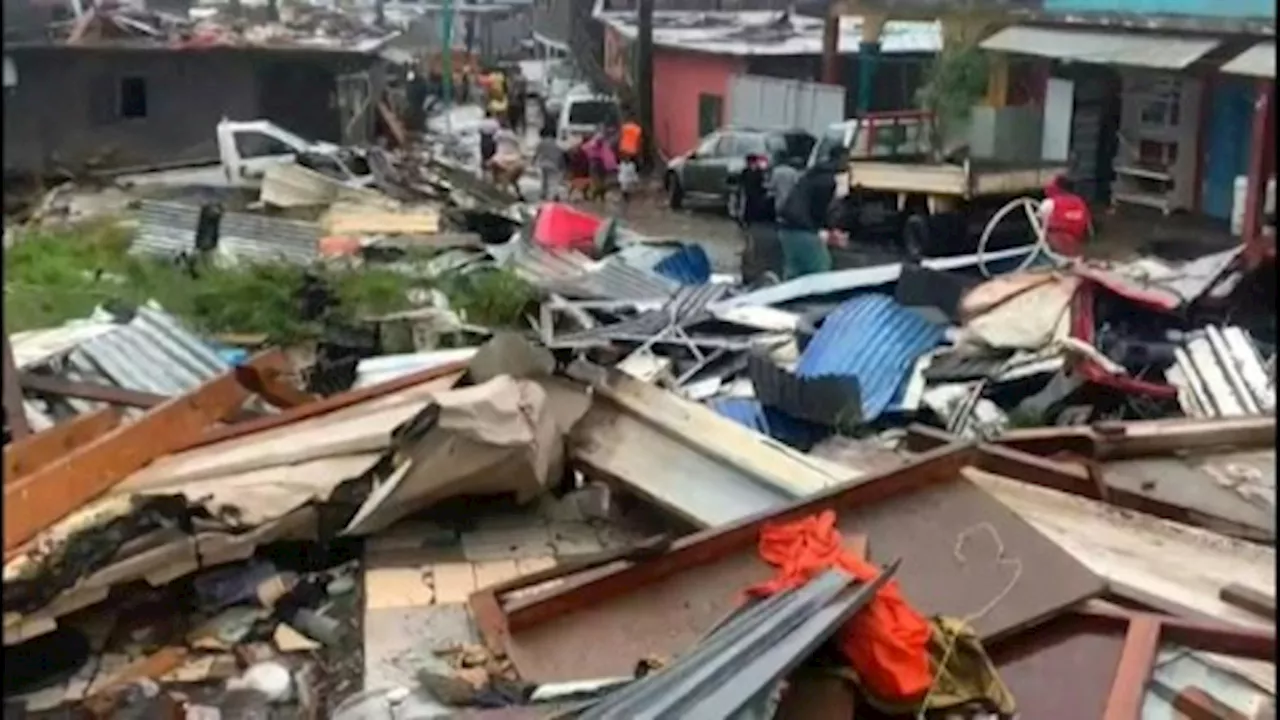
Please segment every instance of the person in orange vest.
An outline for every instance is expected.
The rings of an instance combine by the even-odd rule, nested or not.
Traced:
[[[630,161],[638,165],[642,148],[643,132],[641,127],[633,117],[628,117],[627,121],[621,126],[619,135],[618,148],[619,159],[623,161]]]

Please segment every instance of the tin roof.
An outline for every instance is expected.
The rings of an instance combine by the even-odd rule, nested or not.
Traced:
[[[225,212],[221,220],[217,254],[228,259],[261,262],[287,262],[307,265],[319,258],[319,241],[323,232],[318,224],[247,213]],[[135,253],[166,256],[174,256],[193,251],[196,227],[200,211],[198,206],[174,202],[142,201],[139,211],[139,230],[132,248]]]
[[[1221,69],[1221,73],[1244,75],[1262,78],[1275,79],[1275,62],[1276,46],[1274,41],[1258,43],[1223,65]]]
[[[799,358],[795,374],[803,379],[832,376],[856,378],[861,389],[863,422],[870,422],[892,407],[919,357],[936,346],[943,339],[945,328],[930,322],[918,313],[897,303],[892,297],[879,294],[868,294],[848,300],[824,318],[822,325]]]
[[[734,56],[780,56],[821,55],[824,19],[767,11],[718,12],[673,11],[655,11],[654,16],[653,41],[655,46]],[[886,54],[938,52],[942,46],[941,26],[938,22],[888,21],[882,31],[881,52]],[[636,15],[630,11],[604,11],[596,14],[597,19],[629,40],[637,36]],[[844,54],[856,54],[861,40],[862,17],[846,16],[840,19],[839,51]]]
[[[1132,66],[1176,70],[1184,69],[1219,45],[1219,39],[1168,35],[1145,35],[1118,31],[1112,32],[1027,26],[1013,26],[1001,30],[982,42],[981,47],[989,51],[1012,53],[1098,64]]]

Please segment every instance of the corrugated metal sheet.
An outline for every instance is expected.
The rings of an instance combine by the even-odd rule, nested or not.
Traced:
[[[829,435],[829,431],[825,428],[790,417],[783,413],[766,407],[759,401],[753,398],[735,397],[722,397],[713,399],[707,404],[720,415],[761,434],[771,437],[799,450],[806,451]]]
[[[730,286],[714,284],[681,286],[663,307],[646,311],[622,321],[556,337],[553,344],[563,346],[599,341],[613,340],[643,342],[657,335],[669,327],[686,328],[712,318],[706,310],[708,305],[722,298],[731,290]],[[732,342],[733,338],[717,338],[717,346],[747,347],[750,343],[749,338],[743,338],[738,342]],[[684,342],[673,337],[671,341]]]
[[[109,320],[101,319],[72,320],[59,327],[19,332],[9,336],[16,366],[20,369],[25,369],[43,364],[72,350],[88,340],[118,330],[118,324]]]
[[[113,332],[99,336],[82,344],[68,355],[64,373],[69,379],[102,382],[128,389],[170,396],[184,394],[230,369],[231,365],[212,348],[180,324],[175,318],[156,308],[143,306],[129,323],[121,325]]]
[[[800,299],[886,285],[897,281],[903,269],[902,263],[887,264],[811,274],[727,299],[715,305],[713,311],[722,312],[734,307],[756,305],[773,305]],[[1015,270],[1037,248],[1026,246],[988,253],[985,257],[985,262],[992,275]],[[920,263],[923,268],[940,271],[960,271],[977,268],[979,259],[977,254],[951,257],[925,259]]]
[[[318,224],[247,213],[226,212],[221,219],[218,255],[229,259],[256,262],[287,262],[297,264],[308,264],[319,259],[319,241],[323,232]],[[161,256],[173,256],[193,251],[199,207],[182,203],[144,201],[139,210],[139,231],[133,245],[133,252]]]
[[[703,284],[709,281],[712,271],[711,261],[706,251],[701,245],[693,244],[685,244],[652,267],[655,273],[685,285]]]
[[[1222,66],[1220,71],[1229,74],[1234,74],[1273,79],[1275,78],[1275,62],[1276,46],[1274,42],[1263,42],[1250,48]]]
[[[1175,350],[1176,364],[1167,371],[1168,382],[1178,389],[1179,404],[1189,417],[1230,417],[1275,413],[1275,384],[1264,365],[1263,360],[1247,331],[1237,327],[1209,326],[1190,335],[1183,346]]]
[[[780,411],[792,417],[828,427],[853,427],[859,424],[861,407],[860,392],[856,379],[839,376],[828,376],[813,378],[800,378],[784,368],[778,366],[768,357],[762,354],[752,353],[748,359],[747,371],[757,397],[766,407]]]
[[[846,621],[864,606],[897,569],[897,560],[869,583],[855,585],[852,577],[838,570],[829,570],[801,586],[749,604],[726,621],[707,638],[673,664],[612,693],[579,716],[586,720],[612,718],[634,718],[638,720],[681,717],[698,718],[739,717],[746,708],[755,707],[783,676],[811,654]]]
[[[552,251],[531,243],[515,242],[506,250],[506,261],[519,276],[541,289],[574,298],[629,300],[663,300],[671,296],[679,286],[676,282],[634,266],[615,256],[597,262],[576,251]],[[495,256],[501,259],[502,251],[495,249]]]
[[[935,347],[943,338],[944,328],[928,321],[921,315],[900,305],[891,296],[868,294],[848,301],[829,314],[799,359],[795,375],[807,378],[838,376],[857,378],[861,389],[863,422],[871,422],[893,405],[919,357]]]
[[[1131,66],[1176,70],[1184,69],[1220,44],[1216,39],[1185,37],[1166,35],[1142,35],[1130,33],[1092,31],[1022,26],[1012,26],[999,31],[979,44],[982,48],[991,51],[1029,55],[1096,64]]]

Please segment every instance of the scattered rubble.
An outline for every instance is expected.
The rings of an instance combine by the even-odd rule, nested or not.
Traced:
[[[1032,247],[833,271],[750,288],[715,273],[697,243],[640,236],[621,223],[556,204],[527,204],[480,180],[429,136],[370,152],[368,185],[292,163],[273,167],[248,203],[220,212],[212,244],[200,229],[211,215],[199,204],[142,199],[131,253],[181,262],[379,269],[417,280],[405,311],[358,317],[301,351],[260,336],[233,348],[153,305],[103,308],[80,322],[7,336],[4,643],[24,672],[6,675],[6,703],[32,711],[79,706],[103,718],[146,709],[189,717],[262,717],[286,707],[309,717],[372,718],[509,707],[579,717],[847,716],[865,703],[893,716],[945,710],[955,717],[1128,718],[1150,704],[1220,703],[1242,717],[1274,700],[1275,471],[1275,323],[1253,323],[1236,292],[1257,269],[1236,249],[1175,266],[1151,259],[1128,264],[1040,257]],[[209,25],[176,28],[117,9],[81,20],[187,43],[270,42],[277,30],[226,34]],[[448,292],[489,277],[518,279],[467,305]],[[322,316],[334,293],[318,281],[301,293],[298,312]],[[899,658],[876,653],[897,632]]]

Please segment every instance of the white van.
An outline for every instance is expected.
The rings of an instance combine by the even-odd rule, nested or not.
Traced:
[[[587,94],[571,94],[565,98],[557,119],[557,139],[562,143],[569,143],[573,138],[585,139],[602,126],[620,126],[622,121],[620,106],[616,98],[606,95],[585,93]]]

